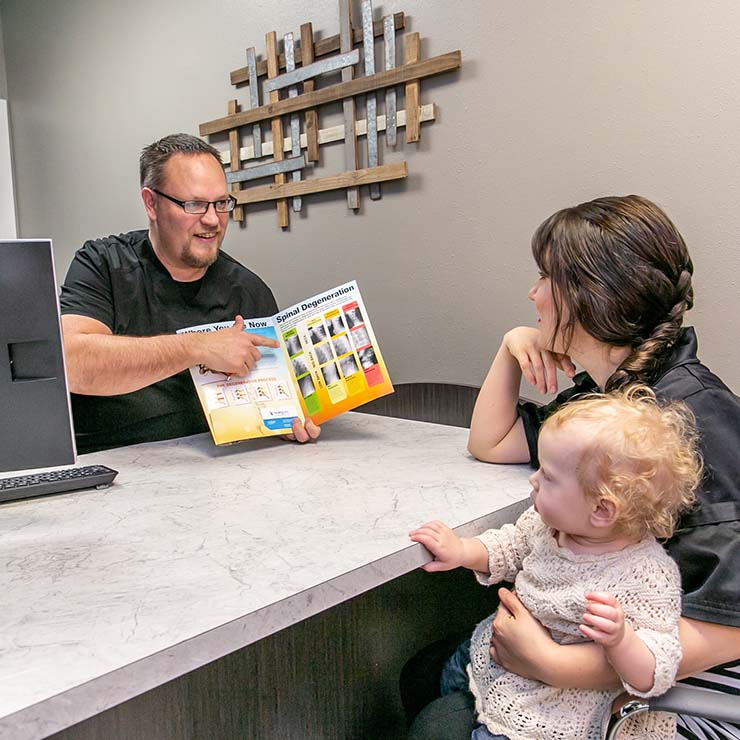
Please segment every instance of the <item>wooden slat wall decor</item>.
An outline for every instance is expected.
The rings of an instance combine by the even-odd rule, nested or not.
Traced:
[[[288,197],[298,211],[303,195],[345,188],[348,208],[360,211],[360,187],[369,185],[372,199],[381,199],[380,182],[407,177],[408,169],[406,161],[381,165],[379,131],[386,131],[385,148],[387,152],[396,146],[396,129],[405,127],[405,143],[419,142],[421,121],[434,121],[434,105],[421,106],[420,79],[456,70],[463,64],[459,50],[422,60],[419,33],[407,34],[403,43],[404,63],[396,65],[397,34],[406,28],[406,16],[402,11],[373,21],[372,0],[338,0],[339,34],[315,41],[311,22],[300,25],[300,42],[293,42],[292,30],[282,35],[287,48],[280,53],[276,31],[265,34],[266,57],[258,61],[254,47],[247,49],[247,66],[231,72],[231,83],[237,87],[249,83],[249,105],[240,106],[237,100],[228,101],[228,115],[199,124],[200,136],[228,133],[229,149],[221,154],[226,168],[237,175],[229,180],[238,205],[233,212],[234,221],[246,222],[246,204],[275,200],[279,228],[289,228]],[[301,175],[297,162],[319,164],[321,144],[344,140],[346,172],[316,178],[315,168],[307,164]],[[318,116],[320,106],[342,102],[344,124],[320,131]],[[290,152],[290,167],[269,168],[269,161],[258,162],[260,167],[243,169],[245,160],[272,157],[272,162],[288,164],[285,152]],[[368,120],[357,121],[355,103],[357,96],[366,96]],[[396,86],[405,86],[405,110],[396,111]],[[321,79],[341,68],[341,82],[321,86]],[[361,6],[364,28],[352,24],[353,5]],[[377,40],[383,45],[381,72],[373,61]],[[283,137],[283,116],[291,116],[291,137]],[[359,144],[367,147],[366,168],[360,168]],[[254,145],[241,147],[242,127],[250,126],[246,134]],[[265,87],[266,98],[259,94],[264,76],[275,82]],[[274,185],[251,184],[268,176],[274,177]],[[263,141],[261,132],[269,125],[273,141]],[[385,101],[385,109],[378,110],[378,101]],[[384,99],[376,96],[378,91],[384,91]],[[359,58],[357,48],[366,50]],[[300,134],[301,117],[305,134]],[[281,99],[280,89],[288,96]],[[286,178],[287,168],[293,173]]]
[[[305,112],[305,126],[307,142],[307,158],[309,162],[319,162],[319,150],[318,133],[319,127],[317,109],[307,109]],[[309,22],[301,25],[301,48],[303,51],[303,65],[311,64],[314,60],[314,46],[312,24]],[[309,93],[314,90],[315,84],[313,80],[307,80],[304,84],[304,93]]]
[[[386,142],[388,146],[395,147],[397,142],[396,118],[397,102],[396,90],[393,86],[386,89],[385,97],[387,122],[386,137]],[[383,18],[384,26],[384,69],[389,70],[396,67],[396,54],[395,33],[393,17],[389,15]]]
[[[390,70],[376,73],[370,77],[362,77],[308,93],[264,105],[257,109],[244,111],[234,115],[213,120],[199,125],[201,136],[227,131],[233,128],[276,116],[303,110],[323,104],[362,94],[394,85],[455,70],[461,66],[461,52],[455,51],[413,64],[406,64]]]
[[[407,114],[406,133],[406,142],[418,142],[420,135],[419,107],[420,85],[418,79],[406,83],[406,110]],[[405,57],[407,65],[412,65],[420,60],[420,38],[418,33],[411,33],[406,38]]]
[[[364,54],[365,76],[372,76],[375,72],[375,47],[372,17],[373,13],[372,0],[362,0],[363,50]],[[367,141],[367,162],[369,168],[379,165],[379,156],[377,122],[377,95],[373,92],[366,95]],[[380,199],[381,195],[380,183],[370,183],[369,191],[371,199],[376,200]]]
[[[266,50],[268,73],[268,77],[276,77],[279,73],[278,62],[277,39],[276,31],[271,31],[266,36]],[[287,199],[283,198],[277,201],[277,218],[279,227],[287,229],[289,222]],[[273,141],[283,141],[282,124],[282,118],[278,115],[272,118],[271,125]],[[274,147],[273,158],[277,161],[284,160],[284,151],[282,147]],[[278,89],[270,93],[270,104],[278,103],[280,94]],[[285,174],[276,174],[275,179],[276,187],[285,184]]]
[[[231,172],[238,171],[241,167],[240,150],[239,133],[237,129],[229,131],[230,156],[229,163]],[[237,205],[232,213],[233,221],[243,221],[244,217],[244,210],[242,206]],[[238,112],[238,100],[230,100],[228,107],[228,113],[231,115]],[[242,186],[238,183],[232,184],[232,191],[240,190]]]
[[[322,192],[344,188],[354,188],[375,182],[379,182],[405,178],[408,173],[406,161],[376,167],[349,171],[322,178],[314,178],[310,180],[250,188],[234,194],[239,204],[260,202],[312,193]]]
[[[319,41],[314,44],[313,56],[317,58],[340,50],[340,38],[338,34]],[[236,85],[249,82],[249,67],[245,67],[231,72],[231,84]],[[405,27],[405,14],[401,12],[393,15],[395,29],[399,30]],[[363,42],[362,28],[353,29],[355,46]],[[257,63],[257,76],[264,76],[267,72],[266,60]],[[383,35],[383,24],[380,20],[374,24],[374,32],[376,37]],[[302,64],[306,63],[302,57],[302,48],[296,47],[295,52],[295,61]],[[279,65],[281,69],[285,69],[285,57],[282,53],[279,57]]]
[[[300,157],[301,153],[300,140],[300,119],[298,113],[293,113],[290,117],[291,145],[291,154],[293,158]],[[286,71],[291,72],[295,71],[294,50],[294,40],[292,32],[284,35],[284,44],[286,60]],[[294,213],[302,211],[302,198],[296,195],[292,200]],[[297,85],[291,85],[287,88],[289,97],[297,97],[298,93],[298,89]],[[291,177],[292,181],[296,182],[301,180],[301,174],[300,170],[294,170]]]
[[[253,71],[252,77],[256,82],[250,86],[250,108],[260,108],[260,102],[258,78],[256,72],[256,53],[254,47],[247,48],[248,63],[249,69]],[[262,137],[261,123],[255,123],[253,126],[253,131],[254,153],[256,157],[261,157]]]
[[[344,128],[343,123],[318,130],[318,141],[320,145],[344,141]],[[435,104],[427,104],[420,107],[420,123],[433,122],[436,117]],[[248,144],[240,149],[240,156],[243,166],[246,161],[262,158],[263,154],[255,155],[254,148]],[[396,128],[405,128],[406,122],[406,112],[404,108],[396,112]],[[358,137],[366,136],[367,122],[363,119],[357,119],[356,124],[356,133]],[[378,132],[386,131],[389,123],[386,119],[386,115],[382,114],[378,116]],[[273,148],[272,140],[264,143],[264,156],[271,156]],[[225,166],[230,163],[230,150],[223,150],[220,155]],[[284,151],[289,152],[293,146],[290,137],[284,137]],[[301,149],[307,149],[307,138],[305,133],[301,135]],[[262,164],[275,164],[272,160]],[[230,173],[227,173],[227,180],[230,181],[229,177]]]
[[[343,101],[343,110],[345,137],[344,141],[345,151],[345,165],[348,171],[358,168],[358,154],[355,123],[355,104],[354,97],[345,97]],[[351,0],[339,0],[340,36],[340,52],[348,52],[353,46],[353,31],[351,23]],[[348,188],[346,195],[348,208],[355,210],[360,208],[359,187]],[[353,67],[342,69],[341,78],[344,83],[350,82],[354,76]]]

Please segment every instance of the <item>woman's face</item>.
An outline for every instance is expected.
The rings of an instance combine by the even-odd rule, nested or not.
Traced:
[[[541,273],[528,293],[528,298],[534,303],[537,315],[537,322],[541,335],[541,344],[545,347],[553,347],[557,352],[560,344],[560,337],[555,337],[557,318],[550,277]],[[567,320],[567,316],[562,316],[563,321]]]

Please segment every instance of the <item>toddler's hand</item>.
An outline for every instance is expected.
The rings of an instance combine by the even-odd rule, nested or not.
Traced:
[[[465,558],[465,548],[464,541],[459,537],[446,525],[438,521],[432,521],[409,533],[410,539],[425,546],[436,559],[422,566],[425,571],[430,572],[443,571],[457,568],[464,564]]]
[[[586,611],[582,617],[582,624],[578,626],[581,633],[607,649],[617,647],[625,636],[625,625],[624,614],[621,606],[614,596],[605,592],[589,592],[585,595],[588,601]]]

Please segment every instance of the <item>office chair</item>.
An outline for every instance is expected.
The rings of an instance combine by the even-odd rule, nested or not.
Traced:
[[[438,382],[411,382],[396,384],[394,393],[369,402],[356,409],[357,412],[374,414],[469,428],[473,408],[479,391],[478,387],[458,384]]]
[[[740,724],[740,696],[703,689],[691,686],[679,685],[672,688],[663,695],[645,700],[629,700],[611,718],[606,735],[605,740],[616,740],[621,726],[632,716],[647,711],[661,711],[732,723]]]

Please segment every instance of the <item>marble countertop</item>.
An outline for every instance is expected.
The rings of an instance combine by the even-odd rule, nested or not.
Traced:
[[[0,588],[3,624],[0,633],[0,738],[40,739],[409,571],[430,559],[423,547],[409,541],[407,531],[427,520],[439,518],[466,535],[513,520],[528,503],[528,467],[483,465],[464,452],[467,430],[351,412],[325,425],[318,444],[299,445],[272,438],[216,448],[208,435],[122,448],[80,457],[79,464],[103,463],[120,471],[114,486],[0,505]]]

